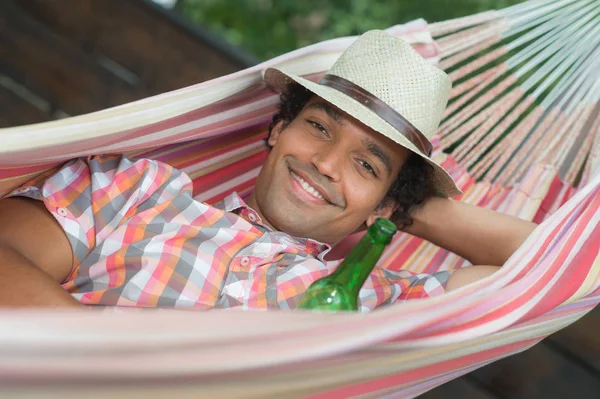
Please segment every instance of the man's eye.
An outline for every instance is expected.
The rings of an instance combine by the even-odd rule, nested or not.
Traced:
[[[368,163],[364,161],[359,161],[362,167],[369,173],[376,177],[376,174],[374,168]]]
[[[318,130],[323,134],[327,136],[329,136],[328,132],[327,131],[323,126],[316,122],[312,121],[308,121],[312,126]]]

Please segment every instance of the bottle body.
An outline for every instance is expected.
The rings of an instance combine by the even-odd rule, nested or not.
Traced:
[[[353,294],[348,288],[328,276],[314,282],[309,288],[296,308],[337,312],[338,311],[354,311],[358,310],[358,296]]]
[[[358,300],[360,289],[382,254],[385,247],[391,240],[397,230],[395,225],[389,220],[380,218],[370,227],[365,235],[353,249],[345,259],[332,274],[315,281],[307,290],[296,308],[303,309],[310,309],[320,311],[358,311]]]

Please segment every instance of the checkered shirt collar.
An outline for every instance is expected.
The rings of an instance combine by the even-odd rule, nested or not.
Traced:
[[[258,225],[268,231],[273,231],[272,229],[264,224],[259,214],[253,209],[245,203],[245,202],[237,192],[233,192],[223,199],[221,203],[215,205],[215,207],[237,214],[252,224]],[[290,236],[297,245],[301,245],[306,248],[307,252],[319,259],[323,260],[324,256],[331,250],[331,245],[308,238],[301,238]]]

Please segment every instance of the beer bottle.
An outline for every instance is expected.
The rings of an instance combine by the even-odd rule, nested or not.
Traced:
[[[378,218],[369,228],[364,236],[332,274],[316,281],[309,287],[296,308],[303,309],[310,309],[320,311],[358,311],[358,303],[359,291],[382,254],[385,247],[391,240],[397,229],[394,223],[387,219]]]

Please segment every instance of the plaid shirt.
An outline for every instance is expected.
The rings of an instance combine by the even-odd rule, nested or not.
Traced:
[[[96,156],[71,161],[52,175],[41,176],[9,194],[29,197],[41,200],[63,228],[72,246],[76,264],[62,286],[83,304],[153,307],[241,308],[294,308],[305,290],[312,282],[331,273],[340,262],[325,262],[324,257],[330,246],[308,239],[299,239],[282,232],[274,231],[262,224],[260,217],[234,192],[219,205],[213,206],[194,200],[191,181],[185,174],[164,163],[143,159],[135,161],[119,156]],[[395,272],[375,267],[360,292],[361,310],[368,310],[385,303],[443,293],[449,273],[441,272],[434,275],[415,275],[406,271]]]

